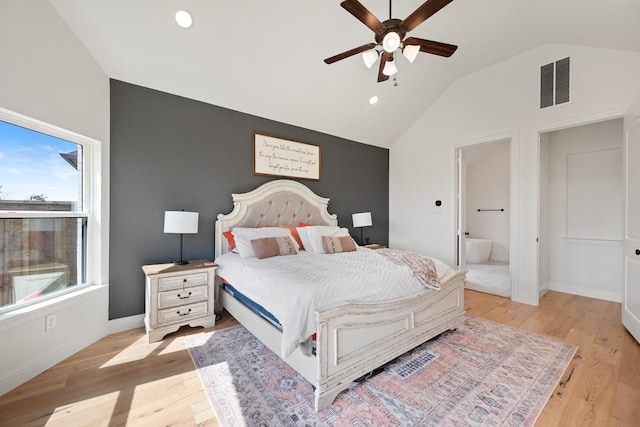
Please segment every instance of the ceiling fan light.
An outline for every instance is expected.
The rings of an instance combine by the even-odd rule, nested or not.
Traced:
[[[401,40],[399,34],[393,31],[389,31],[384,37],[382,41],[382,46],[385,51],[391,53],[395,52],[399,48]]]
[[[367,68],[371,68],[378,58],[378,52],[375,50],[371,50],[364,52],[362,56],[364,63],[365,64]]]
[[[408,46],[404,46],[402,53],[407,58],[410,63],[413,63],[417,55],[420,50],[420,46],[416,45],[406,45]]]
[[[397,73],[397,68],[393,59],[394,58],[390,58],[385,64],[385,65],[382,72],[384,75],[391,76]]]

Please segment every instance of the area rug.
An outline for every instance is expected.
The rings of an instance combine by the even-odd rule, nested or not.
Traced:
[[[223,427],[250,426],[532,426],[552,393],[577,349],[572,345],[468,315],[463,329],[447,332],[401,356],[385,366],[381,371],[339,395],[331,406],[317,413],[313,409],[314,393],[312,385],[298,374],[243,327],[239,326],[187,337],[185,341],[214,411]]]

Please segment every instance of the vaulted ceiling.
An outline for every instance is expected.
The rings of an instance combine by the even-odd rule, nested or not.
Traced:
[[[338,0],[49,0],[109,77],[127,82],[372,145],[390,147],[403,133],[456,79],[522,52],[547,43],[557,43],[640,51],[640,0],[455,0],[411,32],[411,36],[459,45],[458,50],[449,58],[420,53],[413,64],[398,55],[397,87],[392,80],[377,84],[377,68],[367,69],[359,55],[326,66],[322,59],[373,41],[373,32],[343,9]],[[392,17],[403,19],[422,4],[424,0],[396,0],[392,6]],[[360,0],[362,4],[382,21],[389,18],[389,2],[385,0]],[[195,22],[189,30],[176,26],[174,15],[178,9],[189,10]],[[368,101],[373,94],[379,97],[378,104],[370,105]]]

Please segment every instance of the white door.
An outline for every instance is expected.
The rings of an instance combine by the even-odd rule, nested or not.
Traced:
[[[466,166],[464,162],[462,149],[458,149],[457,152],[457,199],[458,203],[457,218],[457,233],[458,237],[457,264],[459,269],[463,269],[466,268],[466,261],[465,257],[466,253],[466,243],[465,239],[466,221]]]
[[[635,119],[627,128],[625,142],[625,165],[626,189],[625,206],[626,212],[624,247],[625,269],[625,280],[623,293],[622,314],[622,322],[636,340],[640,342],[640,119]]]

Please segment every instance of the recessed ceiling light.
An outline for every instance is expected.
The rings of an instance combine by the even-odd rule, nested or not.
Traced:
[[[183,28],[190,28],[194,22],[190,13],[184,10],[178,10],[175,15],[175,19],[178,25]]]
[[[369,103],[372,105],[377,103],[378,101],[378,96],[373,96],[369,99]]]

